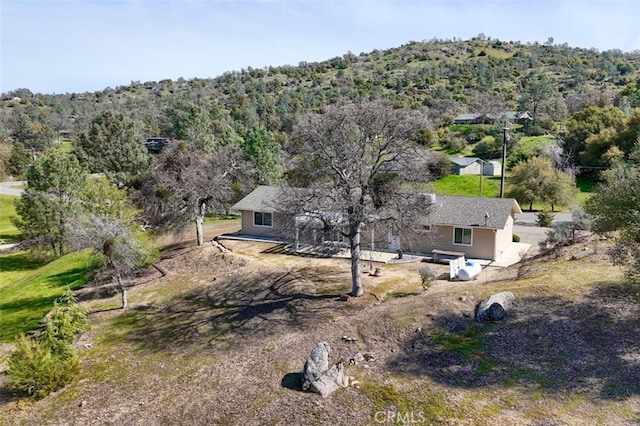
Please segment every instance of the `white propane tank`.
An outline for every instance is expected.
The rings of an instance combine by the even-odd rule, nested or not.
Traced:
[[[470,280],[477,275],[482,271],[482,266],[477,262],[471,261],[467,261],[464,267],[458,271],[458,276],[461,280],[466,281]]]

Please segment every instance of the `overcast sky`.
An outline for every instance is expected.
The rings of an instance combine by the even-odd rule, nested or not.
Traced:
[[[640,0],[261,0],[0,0],[0,94],[22,87],[41,93],[69,93],[101,90],[129,84],[133,81],[158,81],[164,79],[215,77],[225,72],[248,67],[256,68],[325,60],[351,51],[355,54],[393,47],[412,41],[461,38],[468,39],[482,33],[492,38],[507,41],[544,42],[552,36],[556,43],[577,47],[631,51],[640,49]]]

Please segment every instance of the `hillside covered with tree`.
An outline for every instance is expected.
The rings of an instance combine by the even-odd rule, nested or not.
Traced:
[[[482,34],[470,40],[437,40],[410,42],[397,48],[356,54],[350,52],[324,61],[230,71],[214,79],[170,80],[139,82],[91,93],[53,94],[33,94],[26,88],[3,93],[0,111],[0,175],[21,176],[39,153],[51,148],[53,138],[70,137],[82,142],[77,152],[85,157],[86,135],[95,132],[95,118],[108,111],[131,120],[140,136],[192,140],[203,146],[235,145],[242,148],[246,159],[253,162],[258,171],[255,178],[264,183],[279,181],[286,166],[278,163],[280,148],[289,139],[298,116],[303,113],[324,111],[327,106],[366,101],[385,100],[395,107],[419,110],[430,124],[417,134],[416,140],[427,145],[440,144],[454,153],[465,144],[478,142],[492,134],[490,129],[449,131],[456,115],[463,113],[494,114],[506,110],[529,111],[534,121],[521,134],[551,134],[565,140],[563,166],[606,167],[611,161],[631,155],[637,141],[638,118],[633,118],[633,109],[640,106],[640,52],[600,51],[554,44],[552,38],[543,43],[525,43],[493,39]],[[477,151],[484,156],[496,156],[486,141]],[[96,162],[87,157],[87,166],[94,170]],[[518,162],[530,158],[535,152],[514,159]]]

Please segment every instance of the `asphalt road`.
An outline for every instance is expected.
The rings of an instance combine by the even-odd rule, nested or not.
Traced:
[[[12,188],[12,186],[16,186],[25,185],[27,181],[10,181],[6,182],[0,182],[0,195],[20,196],[24,190],[20,189]]]
[[[516,215],[515,220],[515,225],[535,225],[537,218],[537,212],[525,212]],[[572,221],[572,212],[556,212],[554,214],[555,218],[553,222],[568,222]]]

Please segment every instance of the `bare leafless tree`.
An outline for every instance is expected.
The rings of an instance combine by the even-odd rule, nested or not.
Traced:
[[[425,212],[431,199],[423,194],[424,184],[428,178],[428,152],[411,141],[417,131],[428,126],[426,117],[418,112],[392,108],[382,103],[364,103],[329,108],[322,114],[312,114],[302,117],[297,124],[292,141],[286,148],[291,160],[290,185],[307,188],[287,198],[295,201],[293,210],[297,213],[312,213],[321,218],[325,226],[341,233],[348,241],[351,252],[352,296],[361,296],[363,292],[361,277],[361,234],[364,228],[373,223],[386,222],[396,230],[412,223],[411,217],[418,212]]]
[[[127,298],[127,287],[123,277],[154,261],[154,251],[136,235],[131,224],[106,215],[95,215],[90,213],[87,215],[74,217],[67,225],[71,243],[75,250],[90,248],[102,257],[104,264],[111,273],[121,292],[122,308],[126,308],[128,303]]]

